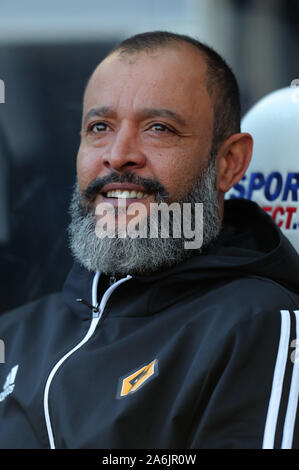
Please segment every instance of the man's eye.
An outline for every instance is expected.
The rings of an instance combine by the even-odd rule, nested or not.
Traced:
[[[109,130],[107,124],[102,122],[97,122],[99,123],[95,123],[90,126],[89,125],[88,132],[90,132],[97,133]]]
[[[174,132],[169,127],[165,125],[160,123],[155,123],[157,124],[153,124],[151,127],[152,130],[160,132]]]

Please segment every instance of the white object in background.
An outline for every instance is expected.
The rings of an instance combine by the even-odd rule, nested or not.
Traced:
[[[299,253],[299,111],[299,100],[293,98],[298,97],[298,88],[293,85],[273,92],[265,96],[249,110],[242,120],[242,131],[250,133],[253,137],[254,143],[252,160],[246,173],[240,182],[231,189],[226,195],[226,199],[237,197],[247,198],[256,202],[266,210],[272,217]]]

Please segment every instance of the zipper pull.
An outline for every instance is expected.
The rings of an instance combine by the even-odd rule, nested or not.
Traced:
[[[81,302],[82,303],[92,310],[93,313],[98,313],[98,314],[100,313],[99,306],[100,305],[94,306],[92,305],[87,302],[86,300],[82,299],[76,299],[77,302]]]

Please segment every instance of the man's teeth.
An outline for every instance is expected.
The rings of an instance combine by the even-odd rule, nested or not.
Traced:
[[[135,198],[139,199],[147,197],[148,195],[149,194],[141,192],[137,192],[134,190],[130,191],[126,190],[113,190],[107,192],[106,195],[107,198]]]

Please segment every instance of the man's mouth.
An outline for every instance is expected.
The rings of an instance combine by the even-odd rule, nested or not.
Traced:
[[[149,194],[144,192],[132,190],[131,191],[127,190],[123,190],[117,189],[115,190],[111,190],[105,193],[101,193],[107,198],[114,198],[127,199],[141,199],[145,198],[149,196]]]
[[[122,206],[124,203],[128,206],[133,203],[138,202],[145,204],[147,207],[152,202],[161,200],[166,201],[169,197],[169,196],[165,188],[156,180],[138,177],[138,176],[131,173],[120,175],[112,173],[102,178],[98,178],[92,181],[85,190],[82,191],[82,199],[89,204],[96,205],[103,202],[118,206],[118,201],[122,200]]]
[[[134,199],[141,200],[147,198],[150,194],[146,190],[146,189],[141,186],[128,183],[118,184],[120,183],[112,183],[104,186],[101,191],[101,195],[105,198],[112,199]]]

